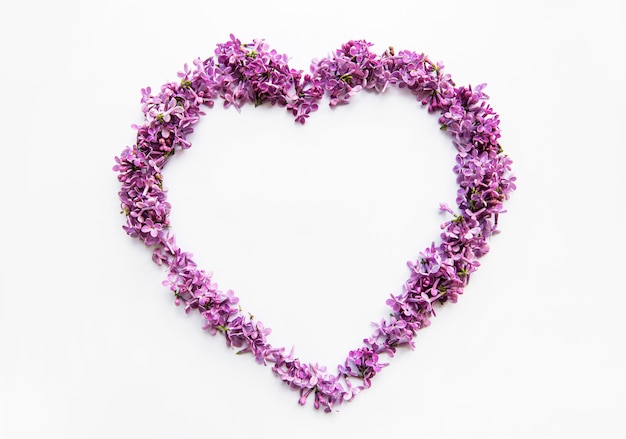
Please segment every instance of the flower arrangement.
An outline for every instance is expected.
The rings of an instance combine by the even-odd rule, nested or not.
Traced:
[[[500,145],[499,117],[487,103],[483,84],[476,87],[457,87],[440,63],[433,63],[426,55],[408,51],[395,52],[391,47],[380,56],[370,51],[371,44],[363,40],[346,42],[332,56],[313,62],[309,74],[288,67],[286,56],[268,48],[262,39],[245,45],[231,34],[229,41],[217,45],[214,57],[194,60],[193,69],[186,65],[178,75],[180,81],[167,83],[155,94],[150,88],[142,89],[141,101],[145,122],[137,127],[137,143],[123,150],[113,167],[122,186],[119,195],[126,223],[123,227],[127,234],[151,246],[153,262],[168,269],[168,275],[163,284],[171,290],[176,305],[183,305],[186,313],[199,312],[205,320],[203,329],[224,336],[227,345],[242,353],[249,353],[261,364],[270,365],[275,375],[300,395],[299,403],[303,405],[312,394],[314,407],[329,411],[371,386],[372,379],[387,365],[382,356],[392,357],[401,346],[414,347],[413,340],[418,330],[429,325],[436,303],[455,302],[479,264],[478,259],[489,251],[487,241],[497,230],[498,215],[504,212],[503,203],[515,189],[515,178],[511,173],[511,160],[504,154]],[[439,208],[450,214],[450,219],[442,224],[441,241],[426,248],[415,261],[409,262],[410,275],[401,294],[391,296],[386,302],[391,309],[390,315],[375,324],[373,332],[338,365],[335,373],[317,364],[302,361],[284,348],[272,346],[267,339],[271,330],[243,310],[233,292],[220,290],[209,272],[198,268],[191,255],[178,247],[169,222],[170,205],[163,187],[163,168],[175,151],[191,147],[187,138],[206,109],[222,99],[224,107],[241,108],[245,103],[279,105],[291,112],[297,122],[304,124],[324,96],[329,96],[331,106],[347,104],[352,96],[363,89],[384,92],[390,85],[406,89],[432,113],[438,113],[440,127],[450,135],[458,152],[454,169],[458,185],[456,212],[444,203]]]

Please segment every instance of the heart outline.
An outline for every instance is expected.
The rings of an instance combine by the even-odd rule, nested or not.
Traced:
[[[232,35],[227,43],[217,45],[214,57],[195,60],[193,72],[186,64],[179,83],[165,83],[158,94],[152,95],[150,88],[142,89],[142,107],[146,123],[137,127],[137,143],[123,151],[113,168],[122,184],[119,196],[127,221],[124,230],[153,248],[153,261],[170,269],[165,284],[174,293],[176,305],[184,304],[186,313],[198,310],[207,321],[203,328],[214,334],[222,332],[228,346],[239,349],[237,353],[251,352],[259,364],[273,364],[272,370],[281,380],[300,393],[299,403],[304,405],[309,395],[314,394],[314,407],[331,412],[334,406],[353,399],[360,391],[370,387],[372,378],[387,364],[380,361],[381,353],[393,357],[398,347],[406,345],[413,348],[413,339],[419,329],[429,325],[434,303],[455,302],[479,264],[478,259],[489,251],[486,239],[496,232],[498,215],[504,212],[502,204],[515,188],[515,178],[511,173],[511,161],[500,148],[499,116],[485,103],[484,84],[474,88],[457,87],[439,63],[433,63],[423,54],[402,50],[397,56],[391,47],[380,57],[369,50],[371,44],[364,40],[348,41],[330,57],[312,62],[311,75],[289,68],[286,56],[268,48],[262,39],[246,45]],[[386,300],[393,313],[375,325],[375,331],[337,367],[337,375],[328,374],[326,367],[302,362],[283,347],[273,347],[267,340],[270,330],[250,315],[245,314],[232,290],[222,292],[212,280],[212,274],[198,268],[191,255],[181,250],[169,228],[170,207],[163,186],[162,169],[177,149],[188,149],[191,145],[186,138],[204,113],[200,105],[213,107],[217,97],[238,109],[246,103],[280,105],[292,112],[296,121],[304,124],[324,95],[329,95],[331,106],[349,103],[351,97],[365,88],[383,93],[389,85],[407,88],[432,112],[440,112],[440,126],[451,134],[458,152],[454,169],[459,186],[457,197],[458,214],[443,203],[439,207],[454,217],[442,225],[441,243],[426,248],[415,262],[408,262],[411,273],[402,293]]]

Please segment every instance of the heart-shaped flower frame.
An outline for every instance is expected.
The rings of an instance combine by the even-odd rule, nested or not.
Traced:
[[[155,96],[149,87],[141,91],[145,123],[137,128],[137,143],[123,150],[114,167],[122,186],[119,196],[127,221],[124,230],[153,248],[153,261],[168,268],[169,273],[164,283],[174,293],[176,305],[184,304],[186,313],[197,310],[206,321],[204,329],[224,335],[227,345],[238,349],[237,353],[251,353],[260,364],[273,364],[272,369],[281,380],[300,392],[300,405],[313,393],[315,408],[323,407],[327,412],[371,385],[372,378],[387,364],[380,361],[381,353],[393,357],[398,347],[405,345],[413,348],[413,339],[418,330],[428,325],[435,303],[455,302],[479,264],[478,259],[489,251],[486,241],[496,230],[498,215],[504,212],[502,204],[515,188],[510,159],[503,153],[498,140],[500,136],[498,116],[485,101],[484,84],[477,87],[456,87],[450,76],[443,73],[443,64],[431,62],[425,55],[409,51],[394,52],[391,47],[381,56],[372,53],[367,41],[349,41],[328,58],[313,62],[310,74],[288,68],[286,56],[269,49],[261,39],[245,45],[232,35],[227,43],[217,45],[214,57],[195,61],[193,71],[186,64],[178,83],[166,83]],[[388,298],[391,314],[376,324],[373,333],[338,366],[336,374],[328,373],[325,367],[301,361],[282,347],[274,347],[268,341],[269,329],[242,310],[238,299],[231,290],[220,292],[210,273],[198,268],[191,255],[178,247],[169,228],[170,207],[162,183],[162,169],[176,150],[189,148],[191,144],[186,139],[203,113],[201,106],[213,107],[217,98],[223,99],[225,108],[232,105],[239,109],[245,102],[279,104],[292,112],[297,122],[304,123],[325,94],[329,95],[331,106],[348,103],[351,96],[364,88],[383,93],[389,85],[408,89],[431,112],[438,112],[441,129],[449,133],[458,152],[453,170],[457,176],[457,213],[443,203],[439,207],[454,216],[442,225],[441,242],[426,248],[415,262],[409,262],[410,275],[401,294]]]

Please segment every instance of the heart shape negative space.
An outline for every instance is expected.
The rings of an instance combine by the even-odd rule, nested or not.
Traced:
[[[500,146],[499,117],[486,102],[483,86],[457,87],[440,63],[433,63],[423,54],[407,51],[396,53],[391,47],[380,56],[370,52],[371,44],[365,41],[348,41],[330,57],[312,62],[310,75],[288,67],[286,56],[269,49],[262,39],[244,45],[231,34],[229,42],[217,45],[215,56],[194,61],[193,70],[186,66],[178,75],[181,81],[164,84],[156,95],[148,88],[142,90],[142,103],[145,120],[137,129],[137,143],[124,149],[113,168],[123,186],[119,193],[126,224],[122,227],[132,237],[138,238],[151,248],[154,262],[167,268],[169,274],[163,284],[173,292],[176,305],[183,304],[186,312],[198,311],[205,320],[204,329],[224,336],[227,344],[239,353],[250,353],[258,363],[271,366],[274,374],[291,388],[299,391],[299,403],[303,405],[312,394],[315,407],[330,412],[340,403],[351,400],[362,390],[370,387],[372,378],[385,366],[380,356],[392,357],[400,346],[414,347],[413,339],[418,330],[429,325],[436,303],[455,302],[479,264],[478,259],[488,252],[487,239],[496,232],[498,215],[504,212],[503,203],[515,189],[515,178],[511,173],[511,161]],[[347,104],[353,95],[363,89],[384,92],[390,85],[408,89],[429,111],[439,113],[440,128],[449,134],[458,152],[453,170],[457,177],[457,212],[442,202],[440,209],[450,214],[450,219],[442,224],[441,241],[425,249],[414,262],[409,262],[410,275],[400,295],[392,295],[386,302],[390,309],[389,315],[375,324],[373,332],[331,373],[323,366],[302,361],[284,348],[272,346],[267,339],[270,330],[243,310],[233,291],[220,291],[210,272],[199,269],[189,253],[182,251],[176,244],[169,222],[170,207],[162,182],[162,169],[176,150],[190,148],[189,136],[205,108],[212,108],[217,99],[222,99],[225,107],[234,106],[239,109],[246,101],[258,105],[267,102],[285,107],[303,124],[326,94],[332,106]]]

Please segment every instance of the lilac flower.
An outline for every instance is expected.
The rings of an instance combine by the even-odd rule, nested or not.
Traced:
[[[154,249],[152,258],[155,263],[159,266],[161,266],[165,263],[167,264],[169,260],[169,256],[165,253],[161,247],[158,247]]]
[[[413,338],[416,332],[421,326],[419,322],[405,320],[393,314],[388,320],[381,320],[379,324],[373,323],[376,329],[369,339],[364,340],[365,344],[370,347],[377,354],[385,353],[391,357],[394,356],[397,348],[404,345],[408,345],[413,350],[414,346]]]
[[[152,238],[156,238],[162,231],[164,226],[160,223],[156,223],[156,224],[152,221],[153,220],[149,218],[147,219],[146,219],[144,224],[141,230],[144,233],[149,233],[149,234]]]
[[[365,389],[371,387],[371,379],[384,367],[388,365],[387,363],[380,363],[378,355],[371,348],[363,347],[349,352],[348,358],[345,361],[343,366],[339,366],[339,371],[346,376],[359,378],[363,380]]]

